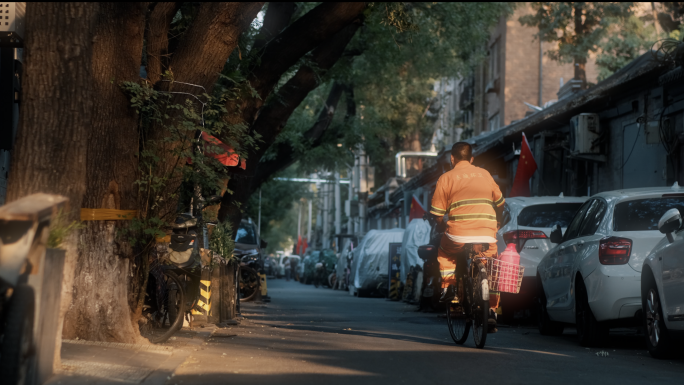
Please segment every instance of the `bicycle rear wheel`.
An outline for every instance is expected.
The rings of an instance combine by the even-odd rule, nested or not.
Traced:
[[[461,304],[454,304],[452,303],[447,306],[447,322],[450,334],[455,343],[462,344],[467,340],[470,328],[470,324],[466,310],[468,307]]]
[[[240,290],[240,301],[245,302],[254,300],[260,287],[260,279],[259,275],[257,271],[247,266],[241,266],[239,271],[240,275],[240,280],[239,284]]]
[[[143,312],[143,316],[139,322],[139,328],[141,336],[148,339],[151,343],[161,343],[166,341],[177,331],[182,327],[185,307],[183,287],[179,277],[173,272],[168,270],[158,275],[158,279],[151,273]]]
[[[489,299],[483,299],[483,283],[486,283],[487,277],[486,272],[480,271],[477,276],[477,279],[473,280],[473,296],[471,305],[473,334],[475,344],[477,348],[483,348],[485,344],[488,330]]]

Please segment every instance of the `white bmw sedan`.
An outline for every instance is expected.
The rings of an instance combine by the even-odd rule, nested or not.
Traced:
[[[679,345],[675,345],[674,334],[678,333],[680,337],[684,329],[684,230],[680,213],[684,211],[684,193],[677,207],[666,212],[658,222],[658,229],[665,234],[644,263],[641,275],[641,288],[643,312],[643,318],[647,348],[652,356],[658,358],[664,358],[670,355]]]
[[[551,233],[551,242],[559,244],[547,253],[538,266],[537,275],[542,287],[538,294],[540,307],[539,328],[541,334],[550,335],[562,333],[564,324],[575,324],[581,346],[589,346],[601,343],[611,326],[637,326],[642,308],[641,293],[641,272],[646,257],[663,236],[656,228],[660,217],[670,209],[684,204],[684,191],[665,187],[622,190],[600,193],[593,196],[581,207],[563,235],[558,228]]]
[[[498,253],[503,252],[509,245],[514,244],[520,256],[520,263],[525,269],[520,294],[502,293],[501,306],[502,315],[510,320],[516,312],[523,317],[525,310],[534,308],[534,300],[537,295],[537,265],[548,251],[554,247],[549,238],[551,231],[557,226],[565,229],[588,197],[542,196],[544,197],[517,197],[507,198],[502,217],[501,227],[496,235]]]

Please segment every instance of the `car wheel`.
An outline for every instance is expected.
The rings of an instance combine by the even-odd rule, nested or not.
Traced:
[[[603,343],[608,334],[608,328],[604,325],[597,321],[588,303],[588,296],[586,288],[582,280],[578,278],[576,284],[576,325],[577,333],[580,345],[586,347],[593,346],[597,346]]]
[[[549,316],[547,310],[547,300],[540,280],[539,279],[537,302],[538,324],[538,329],[541,335],[550,336],[554,336],[561,335],[564,330],[564,325],[558,322],[552,321]]]
[[[642,296],[643,316],[646,344],[650,355],[655,358],[667,358],[671,352],[671,339],[663,318],[662,306],[656,284],[653,278],[649,277],[642,287]]]

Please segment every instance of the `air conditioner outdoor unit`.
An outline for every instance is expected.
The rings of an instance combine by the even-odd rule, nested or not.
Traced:
[[[590,154],[600,154],[600,147],[594,143],[600,137],[599,114],[583,113],[582,114],[572,117],[570,123],[570,148],[573,155]]]

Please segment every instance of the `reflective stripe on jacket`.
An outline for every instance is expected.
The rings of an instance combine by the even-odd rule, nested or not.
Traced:
[[[505,201],[499,188],[487,170],[472,165],[466,161],[461,161],[450,171],[442,175],[437,184],[430,209],[431,213],[438,216],[448,215],[447,233],[458,236],[496,236],[496,214],[493,206],[501,207]]]

